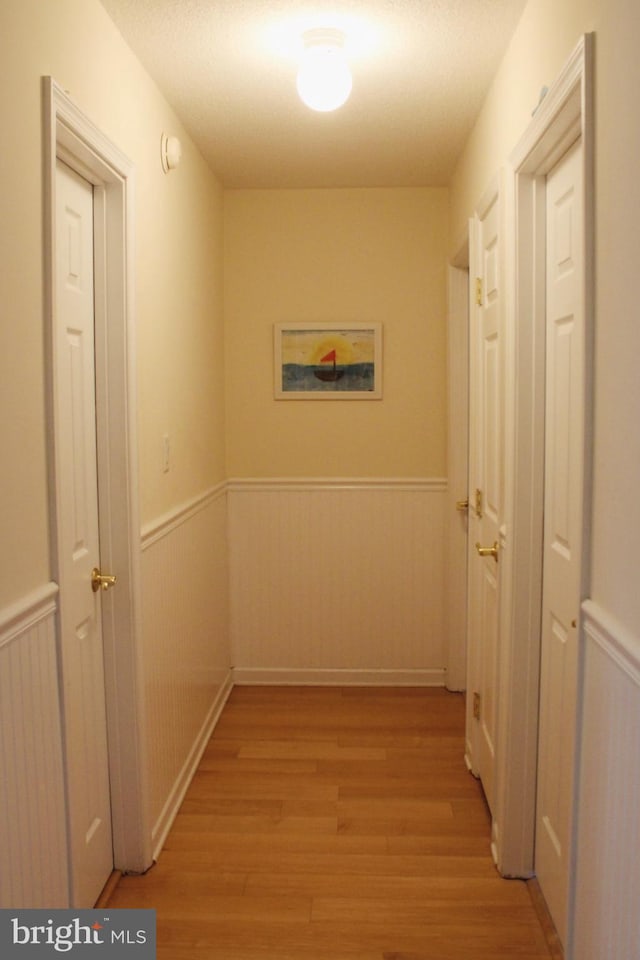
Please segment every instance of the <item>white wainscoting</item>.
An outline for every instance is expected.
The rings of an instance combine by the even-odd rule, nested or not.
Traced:
[[[577,960],[630,959],[640,957],[640,815],[640,638],[632,635],[595,603],[588,601],[583,605],[584,627],[584,674],[575,902],[575,920],[572,956]]]
[[[145,695],[149,749],[151,816],[154,856],[158,854],[231,687],[228,623],[228,596],[226,487],[220,486],[145,528],[142,533],[142,602],[145,672]]]
[[[0,612],[0,908],[62,908],[68,906],[67,846],[65,816],[63,762],[55,626],[57,585],[47,584],[17,604]]]
[[[300,683],[443,684],[445,679],[445,537],[446,481],[442,480],[230,480],[228,493],[229,513],[231,633],[234,681],[240,683]]]

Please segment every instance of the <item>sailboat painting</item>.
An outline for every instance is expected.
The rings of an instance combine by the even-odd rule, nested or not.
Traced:
[[[338,325],[318,323],[314,324],[276,324],[274,332],[275,374],[275,398],[280,399],[380,399],[382,395],[382,332],[380,323]]]

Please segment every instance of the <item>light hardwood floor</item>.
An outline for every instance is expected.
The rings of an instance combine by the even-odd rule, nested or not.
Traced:
[[[525,882],[501,879],[495,871],[489,852],[489,819],[480,787],[463,763],[464,698],[439,689],[236,687],[232,692],[157,864],[143,877],[122,877],[109,899],[111,907],[153,907],[157,909],[158,960],[464,960],[548,960],[552,955]]]

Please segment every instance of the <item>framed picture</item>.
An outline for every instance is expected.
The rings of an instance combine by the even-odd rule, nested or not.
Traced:
[[[274,326],[274,349],[275,399],[380,399],[382,395],[382,325],[378,323],[351,323],[347,324],[315,323],[282,324]]]

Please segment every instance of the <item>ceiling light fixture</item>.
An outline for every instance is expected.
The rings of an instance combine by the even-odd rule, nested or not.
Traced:
[[[350,70],[344,54],[344,35],[340,30],[327,28],[319,28],[306,31],[303,35],[304,49],[297,78],[297,89],[300,97],[307,106],[316,111],[323,112],[333,111],[344,104],[351,93],[352,81]]]

